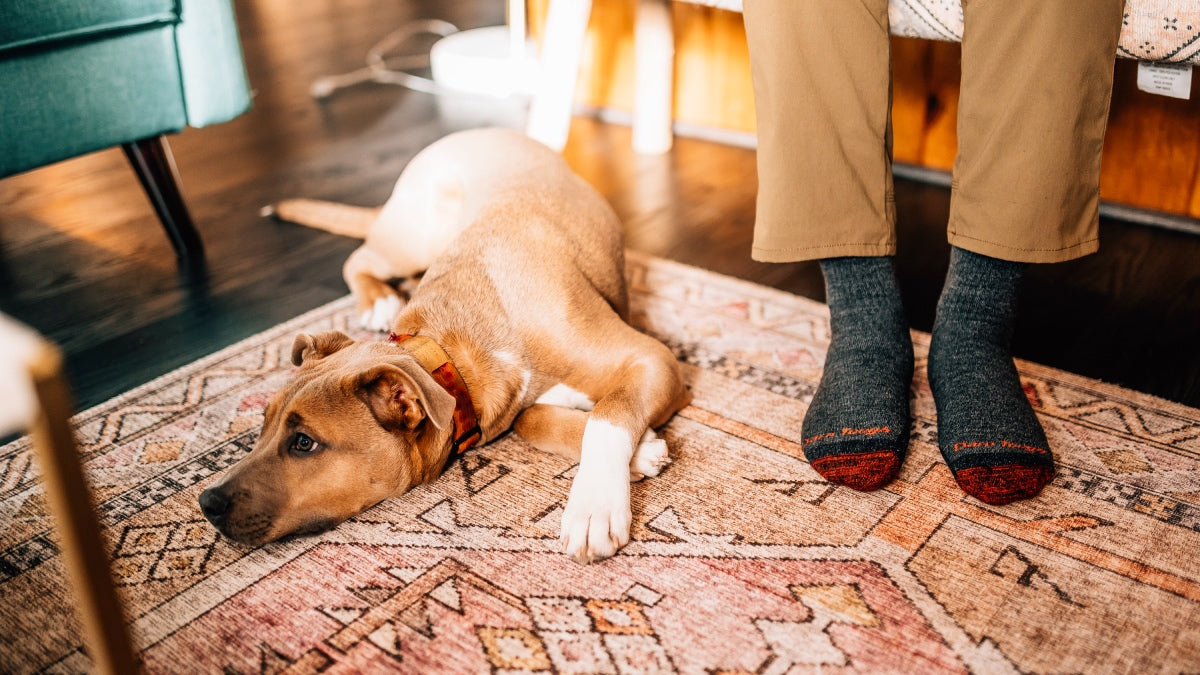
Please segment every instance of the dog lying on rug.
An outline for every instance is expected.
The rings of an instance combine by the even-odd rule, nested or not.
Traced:
[[[237,541],[258,545],[287,535],[321,532],[381,501],[438,477],[451,458],[477,443],[486,443],[512,428],[537,448],[580,462],[563,515],[560,540],[564,553],[583,563],[610,556],[630,540],[630,481],[657,474],[668,461],[667,446],[653,431],[690,400],[677,361],[664,345],[629,326],[621,224],[602,196],[572,172],[560,155],[516,132],[475,129],[450,135],[419,153],[401,174],[391,198],[370,223],[351,207],[307,202],[283,202],[278,215],[365,238],[365,244],[349,258],[344,271],[367,325],[391,329],[389,341],[355,341],[339,331],[297,336],[291,353],[297,374],[269,403],[255,449],[199,497],[202,512],[223,534]],[[417,273],[428,267],[417,289],[405,307],[387,280]]]

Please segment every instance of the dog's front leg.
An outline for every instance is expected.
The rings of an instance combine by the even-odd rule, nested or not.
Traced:
[[[661,344],[620,322],[619,327],[627,336],[628,349],[607,371],[616,375],[607,392],[599,397],[584,427],[579,468],[564,510],[561,539],[564,552],[579,562],[586,563],[612,555],[629,541],[631,520],[629,480],[631,471],[655,476],[666,461],[666,444],[647,432],[650,427],[665,423],[689,399],[675,356]],[[647,457],[632,468],[635,451]]]
[[[633,437],[629,430],[593,415],[588,421],[584,430],[579,467],[572,485],[562,520],[561,541],[563,551],[577,562],[586,563],[611,556],[628,542],[632,516],[630,506],[630,464],[634,450]]]

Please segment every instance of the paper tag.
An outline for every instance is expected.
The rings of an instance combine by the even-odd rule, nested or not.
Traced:
[[[1138,89],[1148,92],[1181,99],[1189,99],[1192,76],[1192,66],[1188,64],[1159,63],[1144,61],[1139,61],[1138,67],[1137,82]]]

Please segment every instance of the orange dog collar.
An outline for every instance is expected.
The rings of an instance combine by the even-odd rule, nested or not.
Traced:
[[[404,347],[456,401],[453,417],[453,426],[452,456],[458,456],[481,440],[482,434],[473,404],[461,374],[445,351],[433,340],[425,336],[390,333],[388,341]]]

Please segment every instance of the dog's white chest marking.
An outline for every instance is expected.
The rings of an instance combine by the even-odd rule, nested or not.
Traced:
[[[519,400],[523,400],[528,390],[532,375],[531,371],[525,369],[522,373],[522,383],[518,398]]]
[[[520,366],[520,361],[516,355],[509,351],[502,350],[494,352],[493,356],[507,365],[515,367]]]
[[[576,409],[590,412],[594,407],[594,402],[586,395],[564,384],[560,383],[550,388],[537,399],[536,403]]]
[[[521,368],[521,385],[520,389],[515,398],[519,401],[523,401],[528,390],[532,379],[532,371],[522,368],[522,361],[512,352],[501,350],[493,353],[494,358],[508,366],[517,368]]]

